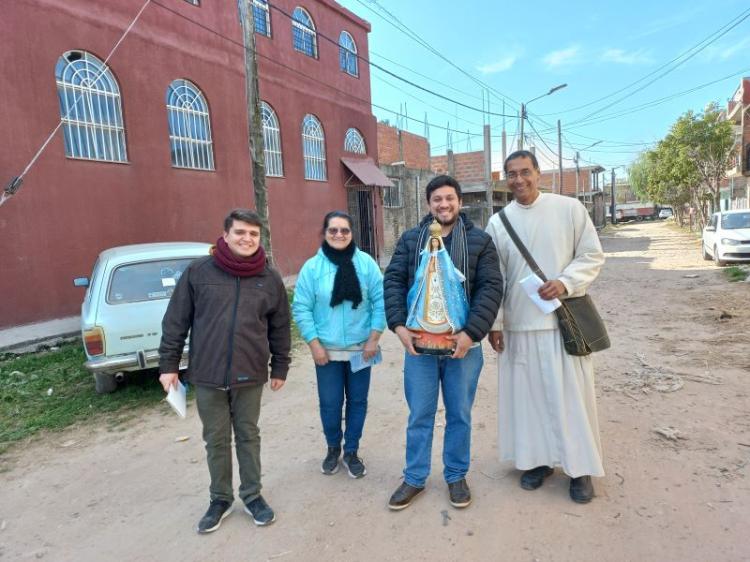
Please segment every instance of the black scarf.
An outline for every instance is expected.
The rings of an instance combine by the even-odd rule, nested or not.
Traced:
[[[352,241],[344,250],[339,250],[332,247],[324,240],[321,247],[324,254],[331,262],[337,266],[337,271],[335,275],[330,304],[332,308],[346,300],[352,301],[352,308],[355,310],[362,301],[362,295],[360,283],[355,270],[352,259],[357,245]]]

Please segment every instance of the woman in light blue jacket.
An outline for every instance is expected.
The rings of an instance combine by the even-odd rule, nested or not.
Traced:
[[[318,252],[304,264],[299,273],[295,289],[292,311],[302,337],[309,346],[316,368],[321,419],[328,449],[321,467],[322,472],[329,475],[338,472],[343,439],[343,463],[352,479],[366,475],[366,467],[357,453],[366,415],[370,378],[370,365],[355,371],[358,362],[373,363],[378,355],[378,341],[386,325],[383,298],[382,273],[372,257],[358,249],[352,238],[352,219],[347,213],[332,211],[325,215],[323,229],[324,240]],[[345,430],[342,433],[342,412],[346,397]]]

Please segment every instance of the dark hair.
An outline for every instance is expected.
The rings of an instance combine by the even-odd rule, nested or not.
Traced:
[[[236,208],[231,210],[224,220],[224,231],[228,233],[235,220],[244,222],[262,228],[262,222],[260,216],[253,210],[245,208]]]
[[[432,179],[427,185],[425,189],[426,191],[426,198],[429,203],[432,192],[442,187],[449,186],[454,188],[459,199],[462,199],[462,192],[461,187],[458,181],[449,175],[439,175]]]
[[[514,159],[521,158],[529,158],[531,161],[534,169],[540,172],[539,164],[535,154],[530,151],[526,150],[519,150],[510,154],[506,159],[504,163],[503,168],[504,172],[507,172],[507,166],[508,162]]]
[[[326,230],[328,227],[331,219],[336,218],[341,218],[345,219],[349,223],[349,227],[353,230],[353,221],[352,217],[348,214],[342,211],[335,210],[331,211],[325,215],[323,224],[322,233],[324,235]]]

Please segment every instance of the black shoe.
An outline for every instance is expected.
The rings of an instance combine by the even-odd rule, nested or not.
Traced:
[[[463,508],[468,506],[472,502],[471,493],[465,478],[458,481],[448,484],[450,500],[451,506],[458,508]]]
[[[338,460],[341,453],[341,447],[328,447],[328,451],[326,456],[322,463],[321,467],[321,471],[323,474],[330,475],[334,474],[339,471],[339,467]]]
[[[575,502],[580,503],[589,503],[594,496],[594,490],[591,478],[589,475],[571,479],[569,491],[571,499]]]
[[[208,509],[199,522],[196,531],[201,534],[211,533],[219,528],[223,519],[227,517],[232,511],[232,504],[227,501],[217,499],[211,501]]]
[[[523,473],[520,480],[521,487],[526,490],[534,490],[542,486],[544,479],[551,475],[553,472],[553,468],[546,466],[540,466],[533,469],[528,470]]]
[[[424,490],[424,487],[415,487],[403,482],[390,498],[388,505],[389,509],[397,511],[404,509],[409,506],[416,496]]]
[[[342,462],[347,469],[350,477],[357,479],[362,477],[367,474],[366,468],[361,458],[357,457],[357,451],[353,451],[344,454]]]
[[[259,496],[253,500],[246,503],[245,510],[253,519],[255,524],[259,526],[269,525],[275,521],[275,515],[273,511],[265,501],[262,496]]]

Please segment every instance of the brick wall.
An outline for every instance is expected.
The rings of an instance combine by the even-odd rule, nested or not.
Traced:
[[[430,168],[429,143],[426,138],[379,122],[377,126],[378,150],[378,160],[379,164],[389,165],[395,162],[405,161],[405,167],[426,170]]]
[[[454,170],[453,177],[461,183],[472,184],[485,182],[484,171],[484,151],[476,151],[464,153],[454,153],[453,157],[454,161]],[[441,155],[430,158],[430,166],[433,172],[437,174],[448,174],[448,160],[446,155]]]
[[[558,192],[559,187],[559,172],[556,170],[546,170],[541,173],[539,188],[543,191]],[[563,169],[563,184],[562,195],[575,196],[576,192],[576,171],[573,167],[568,169]],[[578,193],[586,193],[592,190],[592,177],[590,169],[582,167],[580,171]]]

